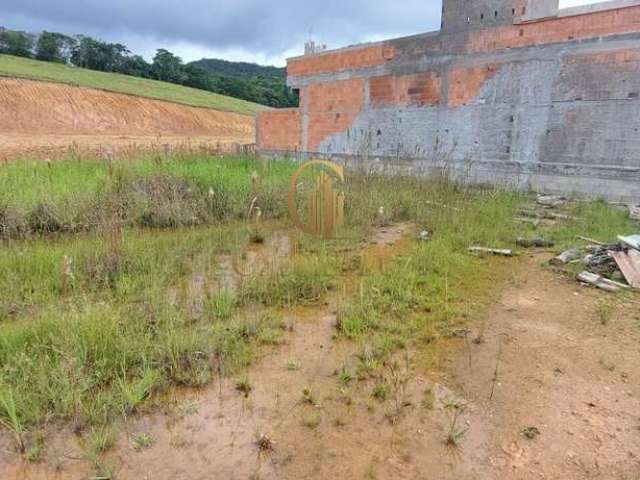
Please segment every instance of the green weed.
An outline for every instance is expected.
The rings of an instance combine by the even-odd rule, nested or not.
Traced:
[[[320,425],[322,418],[320,412],[317,411],[313,411],[306,414],[305,415],[302,422],[304,426],[310,429],[316,429]]]
[[[148,433],[143,432],[136,434],[132,437],[131,444],[133,449],[137,451],[143,450],[151,447],[155,443],[155,439]]]
[[[372,391],[372,396],[380,401],[385,401],[388,397],[390,393],[390,387],[387,382],[382,381],[378,381],[375,385]]]

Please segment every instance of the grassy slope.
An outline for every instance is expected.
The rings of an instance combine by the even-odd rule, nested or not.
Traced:
[[[260,105],[210,92],[153,80],[143,79],[125,75],[101,72],[67,66],[60,64],[45,62],[5,55],[0,55],[0,76],[6,76],[56,82],[157,99],[191,106],[212,108],[218,110],[250,115],[266,108]]]

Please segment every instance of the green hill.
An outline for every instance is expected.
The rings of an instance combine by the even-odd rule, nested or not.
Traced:
[[[35,60],[7,55],[0,55],[0,76],[23,78],[69,84],[119,93],[128,94],[173,102],[192,106],[203,107],[249,115],[253,115],[259,111],[268,108],[258,104],[206,91],[154,80],[113,73],[108,73],[74,67],[62,64]]]
[[[282,68],[271,66],[264,66],[253,63],[241,62],[234,62],[218,59],[200,59],[202,60],[191,62],[190,64],[198,67],[211,74],[222,76],[242,77],[247,78],[256,77],[286,79],[286,68]]]
[[[286,69],[272,66],[262,66],[254,63],[238,62],[233,62],[217,59],[203,59],[187,64],[188,68],[197,69],[207,73],[209,80],[209,88],[222,94],[244,99],[277,108],[298,107],[299,99],[296,93],[286,85]]]

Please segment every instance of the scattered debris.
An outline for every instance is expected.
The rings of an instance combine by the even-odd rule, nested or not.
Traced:
[[[630,218],[636,220],[640,221],[640,205],[630,205],[628,206]]]
[[[541,220],[537,218],[517,217],[514,220],[521,223],[528,224],[532,225],[534,228],[538,228],[541,224],[542,222]]]
[[[556,244],[553,241],[538,237],[530,239],[527,239],[520,237],[516,241],[516,245],[525,248],[547,248],[552,247]]]
[[[577,277],[579,281],[607,291],[614,292],[632,287],[640,289],[640,235],[633,235],[628,237],[618,236],[619,242],[609,245],[585,236],[578,236],[577,238],[590,244],[585,249],[591,252],[582,259],[582,263],[588,268]],[[550,262],[555,265],[563,265],[569,263],[577,263],[582,255],[580,250],[575,248],[562,253]]]
[[[540,210],[528,208],[524,208],[519,211],[520,217],[526,217],[545,220],[576,220],[577,218],[569,215],[563,214],[558,213],[547,210]]]
[[[418,236],[418,240],[423,242],[427,242],[431,240],[432,236],[431,232],[427,231],[428,230],[424,230],[420,232]]]
[[[591,238],[582,236],[581,236],[576,237],[580,240],[582,240],[594,245],[602,246],[606,246],[606,244],[597,240],[595,240]]]
[[[470,247],[469,250],[471,253],[486,254],[490,254],[494,255],[512,257],[517,255],[510,249],[499,249],[480,247]]]
[[[614,252],[610,252],[610,254],[614,260],[625,278],[631,287],[638,289],[640,289],[640,251],[630,249],[627,254],[623,251]]]
[[[585,271],[577,276],[579,281],[588,284],[592,285],[600,289],[611,292],[617,292],[623,289],[627,289],[630,287],[623,284],[603,277],[603,276],[586,271]]]
[[[583,255],[581,251],[577,249],[571,249],[562,253],[549,262],[553,265],[563,265],[581,259]]]
[[[263,434],[263,435],[259,436],[257,440],[256,439],[256,444],[261,452],[273,452],[275,449],[275,443],[269,436]]]
[[[573,220],[578,220],[578,218],[569,215],[556,213],[554,212],[547,212],[545,218],[549,218],[555,220],[564,220],[568,221]]]
[[[590,272],[609,277],[614,275],[618,268],[610,253],[613,251],[618,251],[622,249],[617,245],[613,245],[609,246],[599,246],[591,247],[592,254],[587,255],[583,260],[583,262],[588,268]]]
[[[531,440],[535,439],[536,438],[541,434],[540,430],[536,427],[526,427],[522,432],[523,435],[527,438]]]
[[[536,202],[539,205],[547,207],[553,208],[561,206],[565,204],[567,200],[563,197],[554,195],[538,195]]]
[[[541,218],[519,217],[515,217],[514,220],[518,222],[533,226],[533,228],[544,227],[552,227],[556,226],[556,220],[550,220],[546,218]]]

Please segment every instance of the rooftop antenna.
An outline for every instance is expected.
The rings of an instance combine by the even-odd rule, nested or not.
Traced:
[[[305,44],[305,55],[312,55],[326,50],[326,45],[317,45],[313,39],[313,28],[312,25],[309,29],[309,40]]]
[[[315,43],[313,40],[313,26],[309,26],[309,36],[308,40],[305,44],[305,55],[311,55],[315,53]]]

